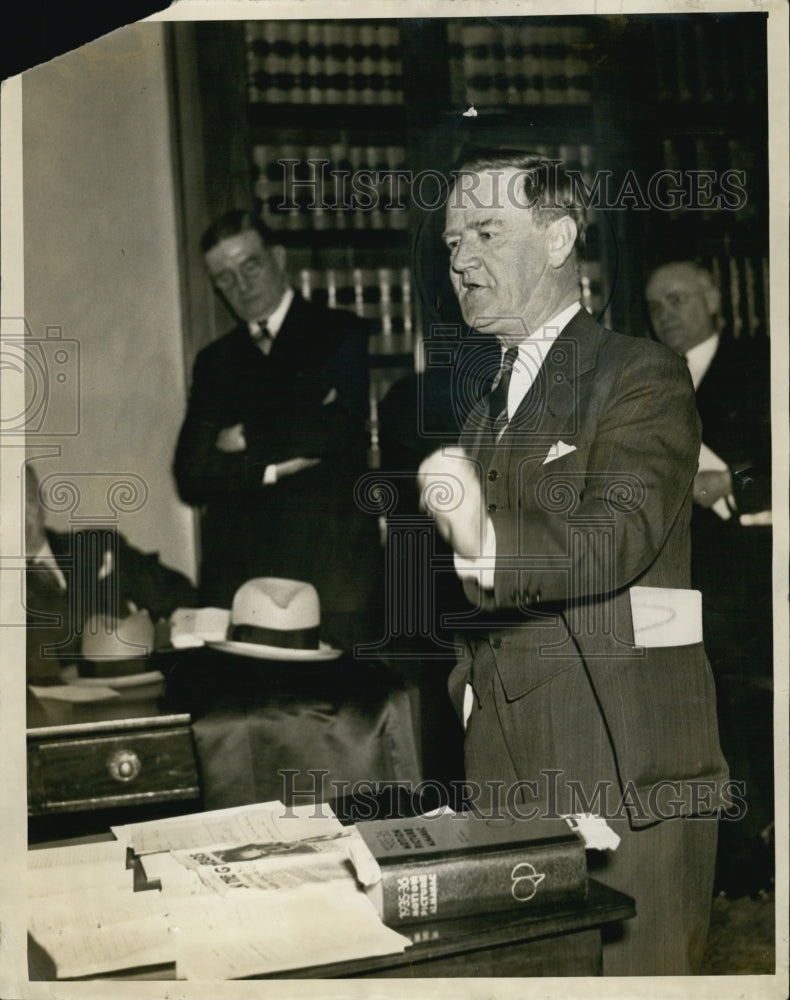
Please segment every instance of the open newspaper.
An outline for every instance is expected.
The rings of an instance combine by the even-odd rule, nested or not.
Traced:
[[[29,918],[30,935],[58,978],[87,977],[154,966],[172,966],[177,979],[231,979],[403,951],[410,940],[385,927],[355,878],[350,844],[359,838],[354,828],[344,828],[327,806],[286,809],[281,802],[263,804],[114,828],[117,841],[29,852],[30,885]],[[133,859],[137,868],[138,892],[134,885]]]

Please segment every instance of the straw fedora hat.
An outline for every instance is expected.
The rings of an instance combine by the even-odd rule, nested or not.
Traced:
[[[262,576],[248,581],[239,588],[234,596],[226,640],[207,642],[212,648],[247,657],[272,660],[312,661],[334,659],[342,655],[342,650],[332,648],[318,639],[321,622],[319,597],[315,587],[304,581]]]
[[[81,657],[76,661],[79,677],[100,680],[113,680],[132,677],[151,671],[147,660],[155,647],[155,628],[147,611],[139,611],[121,619],[106,619],[102,616],[90,618],[85,624],[81,643]]]

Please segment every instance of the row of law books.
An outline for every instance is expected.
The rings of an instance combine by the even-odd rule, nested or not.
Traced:
[[[744,103],[752,106],[763,89],[762,78],[765,74],[765,66],[752,57],[741,36],[735,36],[727,22],[707,17],[703,23],[682,17],[674,19],[658,19],[650,25],[649,45],[652,63],[644,68],[652,79],[653,91],[658,102],[686,105],[704,105]]]
[[[507,105],[574,105],[591,103],[593,85],[591,58],[592,47],[585,28],[573,25],[515,25],[504,23],[495,24],[456,20],[448,23],[451,95],[454,103],[469,103],[480,107]]]
[[[301,269],[296,276],[296,285],[303,297],[330,308],[348,309],[363,318],[374,320],[380,331],[371,338],[370,354],[404,354],[413,352],[415,337],[415,322],[411,271],[405,268]]]
[[[58,979],[93,976],[148,967],[174,966],[176,978],[198,980],[243,978],[371,956],[404,952],[422,939],[422,925],[439,920],[505,911],[538,912],[585,902],[589,887],[585,850],[587,846],[616,848],[619,839],[604,824],[591,841],[581,818],[526,819],[515,816],[498,823],[485,816],[447,811],[410,818],[374,819],[343,827],[328,806],[288,807],[271,802],[112,828],[116,841],[33,850],[28,853],[29,929],[36,965]]]
[[[713,258],[707,262],[714,279],[722,294],[722,312],[728,329],[736,340],[769,336],[770,296],[770,274],[768,258],[730,255],[723,258]]]
[[[416,194],[434,207],[441,194],[436,178],[410,172],[406,147],[399,145],[349,145],[345,140],[327,145],[302,145],[291,143],[253,145],[251,153],[254,176],[254,196],[261,202],[264,221],[273,229],[307,230],[312,229],[408,229],[408,209]],[[594,148],[588,144],[539,144],[533,151],[556,161],[572,171],[581,189],[590,190],[595,184]]]
[[[765,158],[761,157],[755,144],[736,137],[714,134],[687,136],[669,136],[662,138],[658,157],[662,169],[683,172],[706,172],[710,177],[700,195],[703,199],[701,211],[702,218],[709,219],[723,207],[738,223],[752,220],[765,204]]]
[[[254,194],[262,206],[263,219],[271,228],[279,230],[326,229],[336,230],[407,229],[411,187],[406,169],[406,149],[399,145],[377,146],[339,144],[302,146],[295,144],[253,145]]]
[[[389,105],[403,103],[403,88],[400,34],[397,24],[360,21],[252,21],[246,23],[247,69],[250,101],[283,104],[338,104]]]

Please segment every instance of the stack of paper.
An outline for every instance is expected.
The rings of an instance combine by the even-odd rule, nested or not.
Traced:
[[[114,828],[115,842],[30,851],[30,934],[54,962],[59,978],[97,975],[149,965],[175,964],[176,978],[229,979],[402,951],[411,941],[384,926],[364,892],[359,888],[349,858],[358,833],[342,826],[327,805],[288,808],[276,802]],[[127,846],[131,847],[152,889],[134,893],[131,868],[127,868]]]

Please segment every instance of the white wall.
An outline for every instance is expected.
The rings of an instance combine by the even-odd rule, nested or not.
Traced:
[[[192,511],[178,501],[170,470],[174,445],[186,405],[173,176],[163,24],[146,24],[122,29],[23,75],[24,147],[25,314],[34,337],[44,337],[47,326],[62,328],[62,337],[78,341],[80,353],[80,430],[74,436],[28,436],[29,453],[41,453],[40,444],[60,446],[59,457],[39,457],[35,464],[42,479],[53,473],[93,473],[74,477],[83,495],[75,516],[90,519],[113,513],[105,500],[109,474],[131,474],[133,484],[144,483],[149,495],[140,510],[120,514],[118,526],[131,542],[146,551],[159,551],[163,561],[196,578]],[[47,516],[52,527],[64,528],[69,518],[62,512]]]

